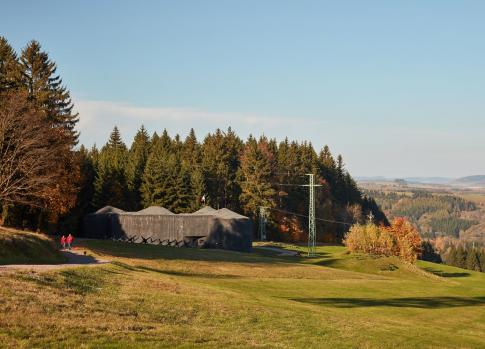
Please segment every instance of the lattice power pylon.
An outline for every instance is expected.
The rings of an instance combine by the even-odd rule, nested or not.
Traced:
[[[315,201],[314,188],[322,185],[315,185],[314,180],[314,174],[307,174],[309,177],[309,184],[304,186],[309,186],[309,202],[308,225],[308,257],[312,257],[316,255],[316,234],[315,211]]]

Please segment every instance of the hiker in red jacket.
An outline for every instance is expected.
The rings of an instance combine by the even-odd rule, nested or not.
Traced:
[[[66,239],[64,235],[63,234],[60,240],[60,244],[61,242],[62,249],[65,249],[66,245]]]
[[[71,244],[73,240],[73,236],[70,234],[69,234],[66,239],[66,243],[67,243],[68,250],[71,250]]]

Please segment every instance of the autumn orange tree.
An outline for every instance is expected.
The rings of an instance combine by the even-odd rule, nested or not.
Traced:
[[[396,217],[389,227],[383,228],[396,240],[393,249],[393,254],[398,256],[406,261],[414,263],[421,252],[422,245],[422,241],[416,228],[406,219],[402,217]]]
[[[402,217],[394,218],[389,227],[380,226],[370,223],[363,225],[359,224],[353,225],[347,234],[343,242],[350,251],[385,256],[396,256],[410,263],[415,263],[421,252],[422,241],[416,228],[406,219]]]

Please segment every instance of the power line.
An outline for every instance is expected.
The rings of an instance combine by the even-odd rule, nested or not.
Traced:
[[[279,209],[275,208],[268,208],[268,209],[291,215],[307,218],[310,217],[307,215],[299,214],[297,213]],[[327,222],[331,223],[342,224],[350,226],[353,224],[351,223],[340,221],[330,220],[317,217],[315,217],[315,220]]]
[[[298,176],[309,176],[309,184],[276,183],[271,183],[275,186],[279,186],[280,187],[284,186],[305,187],[309,187],[309,210],[308,216],[303,215],[281,210],[270,208],[268,209],[274,210],[285,213],[308,218],[308,256],[312,257],[316,255],[316,220],[333,223],[340,224],[350,225],[349,223],[329,220],[324,219],[315,217],[315,187],[320,187],[324,185],[320,184],[315,184],[315,175],[311,173]],[[264,225],[265,221],[265,213],[264,208],[260,207],[260,237],[265,235]],[[289,177],[289,170],[288,175]]]

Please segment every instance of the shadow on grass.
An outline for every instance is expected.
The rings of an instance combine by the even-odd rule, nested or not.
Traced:
[[[306,259],[305,257],[293,256],[276,256],[272,253],[267,251],[259,251],[256,249],[251,253],[240,252],[218,249],[203,249],[178,247],[170,247],[157,245],[137,244],[132,244],[124,242],[118,242],[106,240],[91,240],[87,239],[80,242],[80,245],[85,246],[100,254],[105,254],[116,257],[144,259],[149,260],[157,259],[176,260],[203,261],[213,261],[256,264],[256,263],[271,264],[288,264],[299,263]]]
[[[339,266],[342,262],[342,260],[340,259],[334,258],[330,258],[326,256],[322,256],[322,258],[326,258],[326,259],[319,261],[313,264],[327,267],[332,267]]]
[[[485,297],[411,297],[407,298],[391,298],[383,299],[361,298],[295,298],[289,299],[298,302],[340,308],[376,307],[416,308],[433,309],[470,306],[485,305]]]
[[[143,266],[137,266],[137,269],[143,271],[155,272],[158,273],[168,275],[187,277],[205,278],[212,279],[225,279],[229,278],[234,279],[241,278],[240,276],[227,274],[215,274],[201,273],[187,272],[171,270],[162,270],[154,268]]]
[[[440,270],[434,269],[430,267],[425,267],[424,270],[431,273],[441,277],[449,278],[458,277],[467,277],[471,275],[470,273],[466,272],[444,272]]]
[[[61,251],[63,255],[67,259],[67,263],[72,264],[95,264],[98,262],[96,258],[92,256],[88,255],[83,255],[67,250]]]

